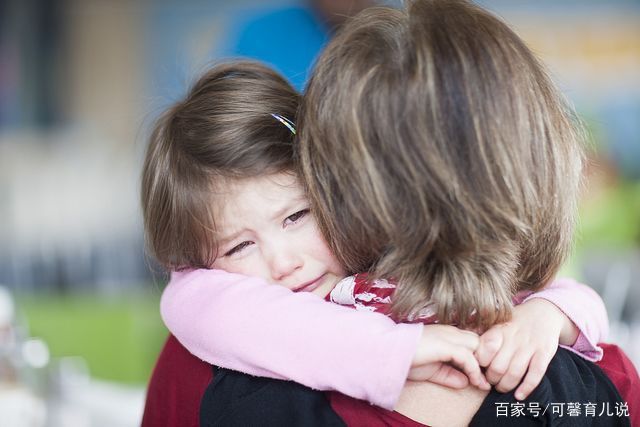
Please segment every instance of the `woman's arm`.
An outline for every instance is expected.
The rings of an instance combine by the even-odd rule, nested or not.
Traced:
[[[318,390],[335,390],[391,410],[398,399],[422,334],[422,325],[397,324],[382,314],[361,312],[327,303],[317,296],[309,293],[294,293],[282,287],[269,285],[263,280],[215,270],[193,270],[185,272],[174,273],[161,298],[161,314],[168,328],[186,348],[198,357],[213,364],[259,376],[291,380]]]

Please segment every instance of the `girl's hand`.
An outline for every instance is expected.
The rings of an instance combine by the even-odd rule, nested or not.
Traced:
[[[443,325],[424,325],[422,339],[414,356],[408,379],[416,381],[428,381],[453,388],[463,388],[471,384],[483,390],[489,390],[491,387],[482,373],[474,354],[479,344],[479,336],[473,332],[461,330],[453,326]]]
[[[508,392],[520,384],[515,393],[516,399],[523,400],[538,386],[551,360],[555,354],[559,344],[573,345],[578,335],[578,328],[553,303],[537,297],[515,307],[512,320],[504,324],[496,325],[485,332],[481,337],[476,356],[480,366],[487,368],[485,374],[488,381],[500,392]]]

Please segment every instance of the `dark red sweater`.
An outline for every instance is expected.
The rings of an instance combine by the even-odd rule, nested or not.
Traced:
[[[191,354],[170,334],[158,359],[149,384],[142,425],[144,427],[170,426],[191,427],[199,427],[200,404],[204,392],[213,376],[211,366]],[[632,363],[618,346],[603,343],[604,357],[598,364],[615,385],[623,399],[628,403],[631,420],[631,425],[640,425],[640,379]],[[421,425],[400,414],[375,407],[365,402],[361,402],[332,392],[329,399],[333,408],[343,419],[347,425],[358,425],[385,426],[417,426]]]

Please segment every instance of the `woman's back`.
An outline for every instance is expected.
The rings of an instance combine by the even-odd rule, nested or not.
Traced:
[[[551,363],[541,383],[526,400],[519,402],[514,398],[513,393],[483,392],[470,387],[463,390],[453,390],[431,384],[410,384],[405,390],[397,410],[412,419],[428,425],[464,426],[507,425],[528,426],[560,424],[570,426],[596,425],[601,426],[631,426],[630,417],[624,410],[628,403],[620,394],[614,384],[600,367],[567,350],[559,349]]]
[[[427,382],[408,382],[403,391],[397,406],[396,411],[414,420],[426,425],[437,426],[444,425],[453,427],[458,426],[467,426],[480,407],[489,392],[480,390],[472,386],[459,390],[453,389]]]

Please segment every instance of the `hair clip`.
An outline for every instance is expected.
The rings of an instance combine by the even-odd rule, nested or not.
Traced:
[[[289,129],[293,135],[296,135],[296,129],[294,123],[288,119],[278,114],[272,113],[271,114],[272,117],[279,121]]]

